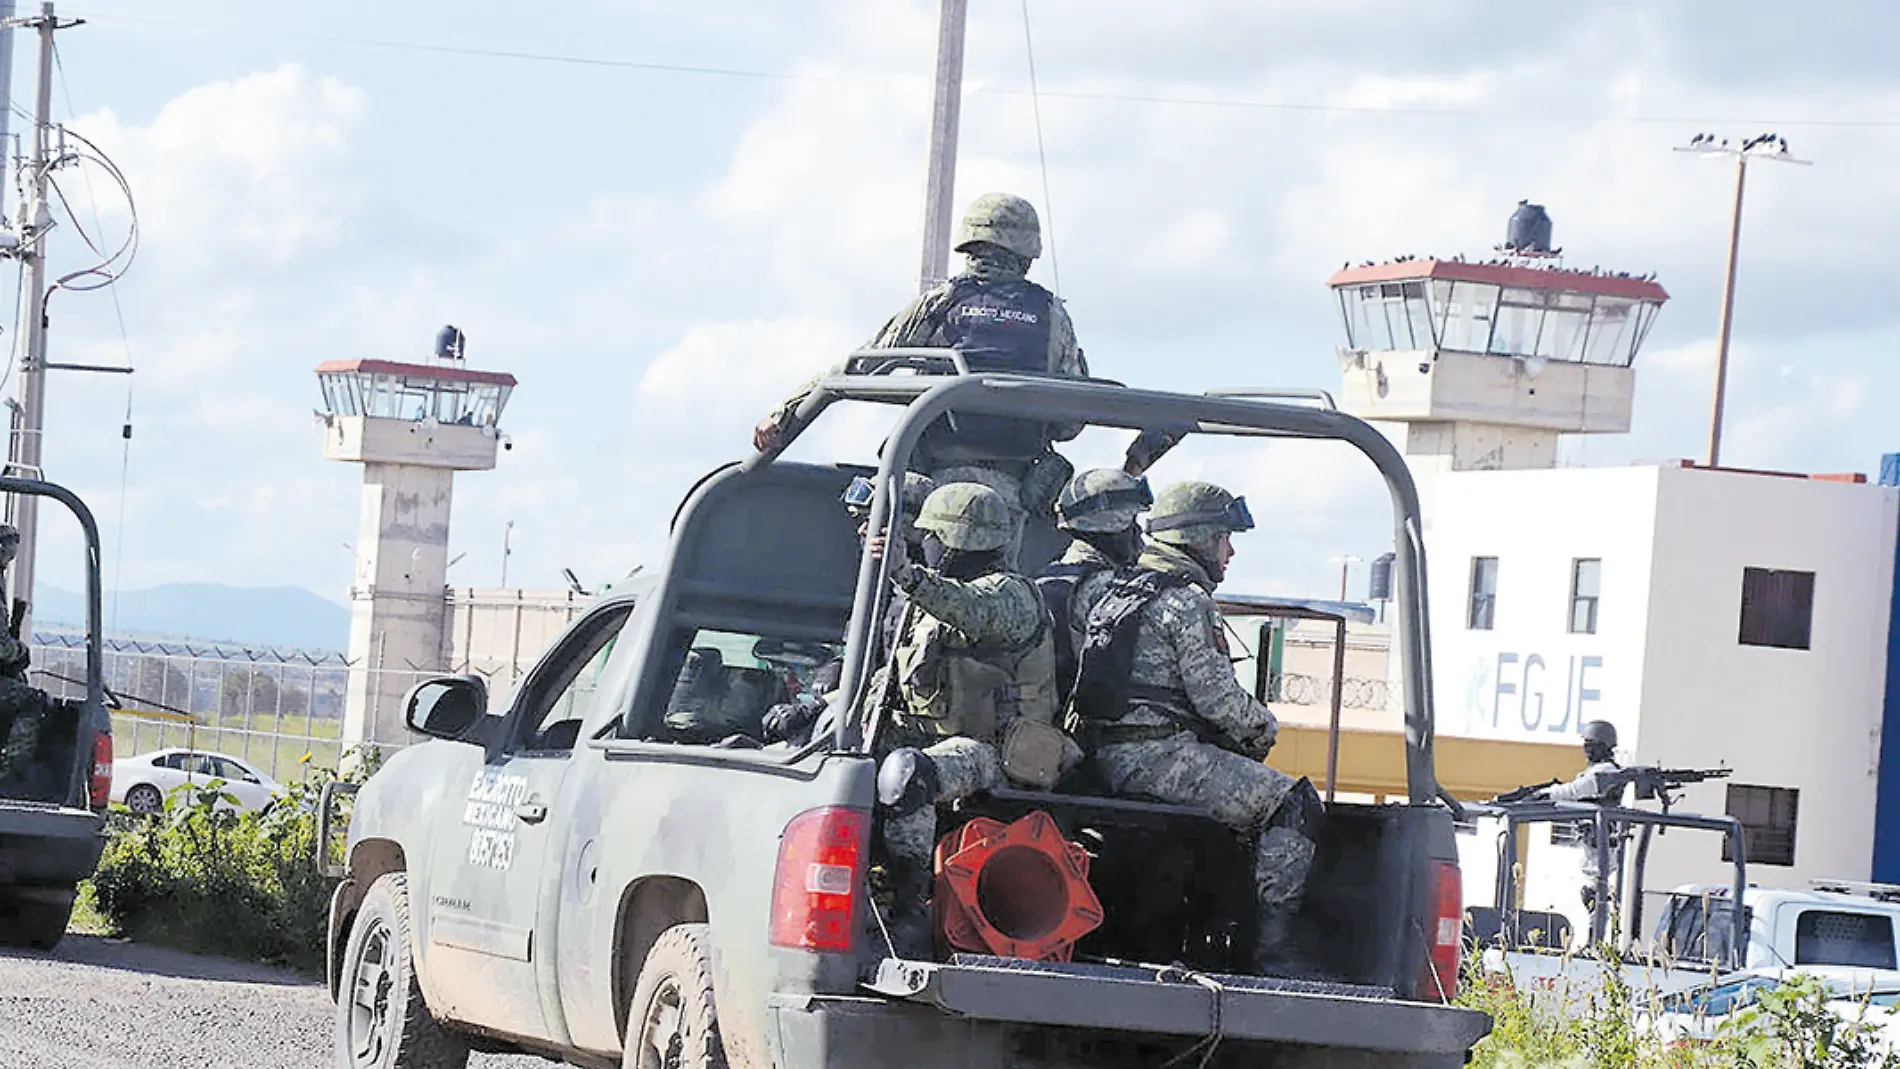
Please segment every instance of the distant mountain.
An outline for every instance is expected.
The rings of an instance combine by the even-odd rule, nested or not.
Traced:
[[[112,595],[107,596],[104,607],[106,628],[110,634],[234,643],[252,646],[288,646],[317,651],[343,651],[347,646],[350,613],[346,607],[300,587],[245,588],[205,583],[180,583],[118,593],[115,619]],[[39,599],[34,611],[36,629],[47,625],[82,626],[85,618],[82,594],[38,583]]]

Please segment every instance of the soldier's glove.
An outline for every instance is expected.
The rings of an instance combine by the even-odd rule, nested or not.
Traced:
[[[884,551],[888,557],[892,582],[899,588],[907,592],[914,590],[919,578],[920,569],[910,561],[908,544],[904,538],[888,539]]]
[[[762,729],[767,742],[788,741],[802,734],[814,724],[823,708],[823,702],[809,699],[777,704],[767,711],[762,722]]]

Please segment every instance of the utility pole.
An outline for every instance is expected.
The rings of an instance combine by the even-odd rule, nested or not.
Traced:
[[[920,276],[920,292],[933,288],[948,277],[962,81],[967,0],[941,0],[939,35],[926,192],[925,223]]]
[[[49,157],[50,147],[53,37],[58,26],[52,2],[44,2],[40,17],[30,23],[38,30],[38,76],[31,158],[24,162],[28,179],[18,218],[19,244],[15,254],[26,267],[20,299],[21,344],[18,395],[18,428],[11,443],[8,473],[34,479],[43,478],[42,437],[45,410],[46,286],[46,235],[54,223],[45,199],[49,172],[53,162]],[[37,544],[38,497],[31,495],[13,495],[9,500],[9,519],[20,531],[20,543],[8,586],[14,598],[24,600],[28,607],[20,627],[21,640],[30,642]]]
[[[1355,556],[1346,555],[1340,557],[1332,558],[1330,562],[1340,564],[1341,568],[1340,578],[1339,601],[1344,602],[1347,597],[1347,590],[1350,566],[1355,563],[1359,563],[1362,559]]]
[[[1733,307],[1747,166],[1753,158],[1807,166],[1812,162],[1791,157],[1786,139],[1770,133],[1750,138],[1733,148],[1726,139],[1717,142],[1713,135],[1701,134],[1674,151],[1693,153],[1708,158],[1732,157],[1737,168],[1717,343],[1715,381],[1710,425],[1707,467],[1719,467]]]
[[[16,11],[16,0],[0,0],[0,220],[4,220],[4,163],[10,148],[11,93],[14,46],[13,22]]]

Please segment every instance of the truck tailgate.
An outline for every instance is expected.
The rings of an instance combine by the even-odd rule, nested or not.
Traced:
[[[1410,1054],[1462,1055],[1490,1030],[1490,1020],[1478,1011],[1395,999],[1386,989],[1195,973],[1180,969],[1045,963],[959,955],[949,964],[886,959],[868,987],[885,996],[933,1006],[963,1017],[1009,1023],[1189,1036],[1218,1034],[1227,1039]]]
[[[40,838],[65,838],[82,839],[100,836],[104,826],[104,816],[90,810],[22,800],[0,800],[0,835],[16,835]]]

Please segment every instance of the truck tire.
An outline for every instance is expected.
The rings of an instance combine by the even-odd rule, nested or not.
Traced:
[[[464,1069],[470,1054],[465,1039],[436,1020],[427,1006],[415,976],[412,954],[412,929],[405,873],[397,872],[381,875],[368,891],[352,925],[342,961],[333,1037],[338,1069]]]
[[[0,890],[0,946],[25,947],[43,951],[52,949],[64,938],[74,904],[75,889],[68,887],[13,887]]]
[[[626,1040],[622,1061],[622,1069],[726,1069],[727,1061],[717,1022],[709,930],[706,924],[684,924],[669,929],[657,939],[642,967],[628,1011]]]

